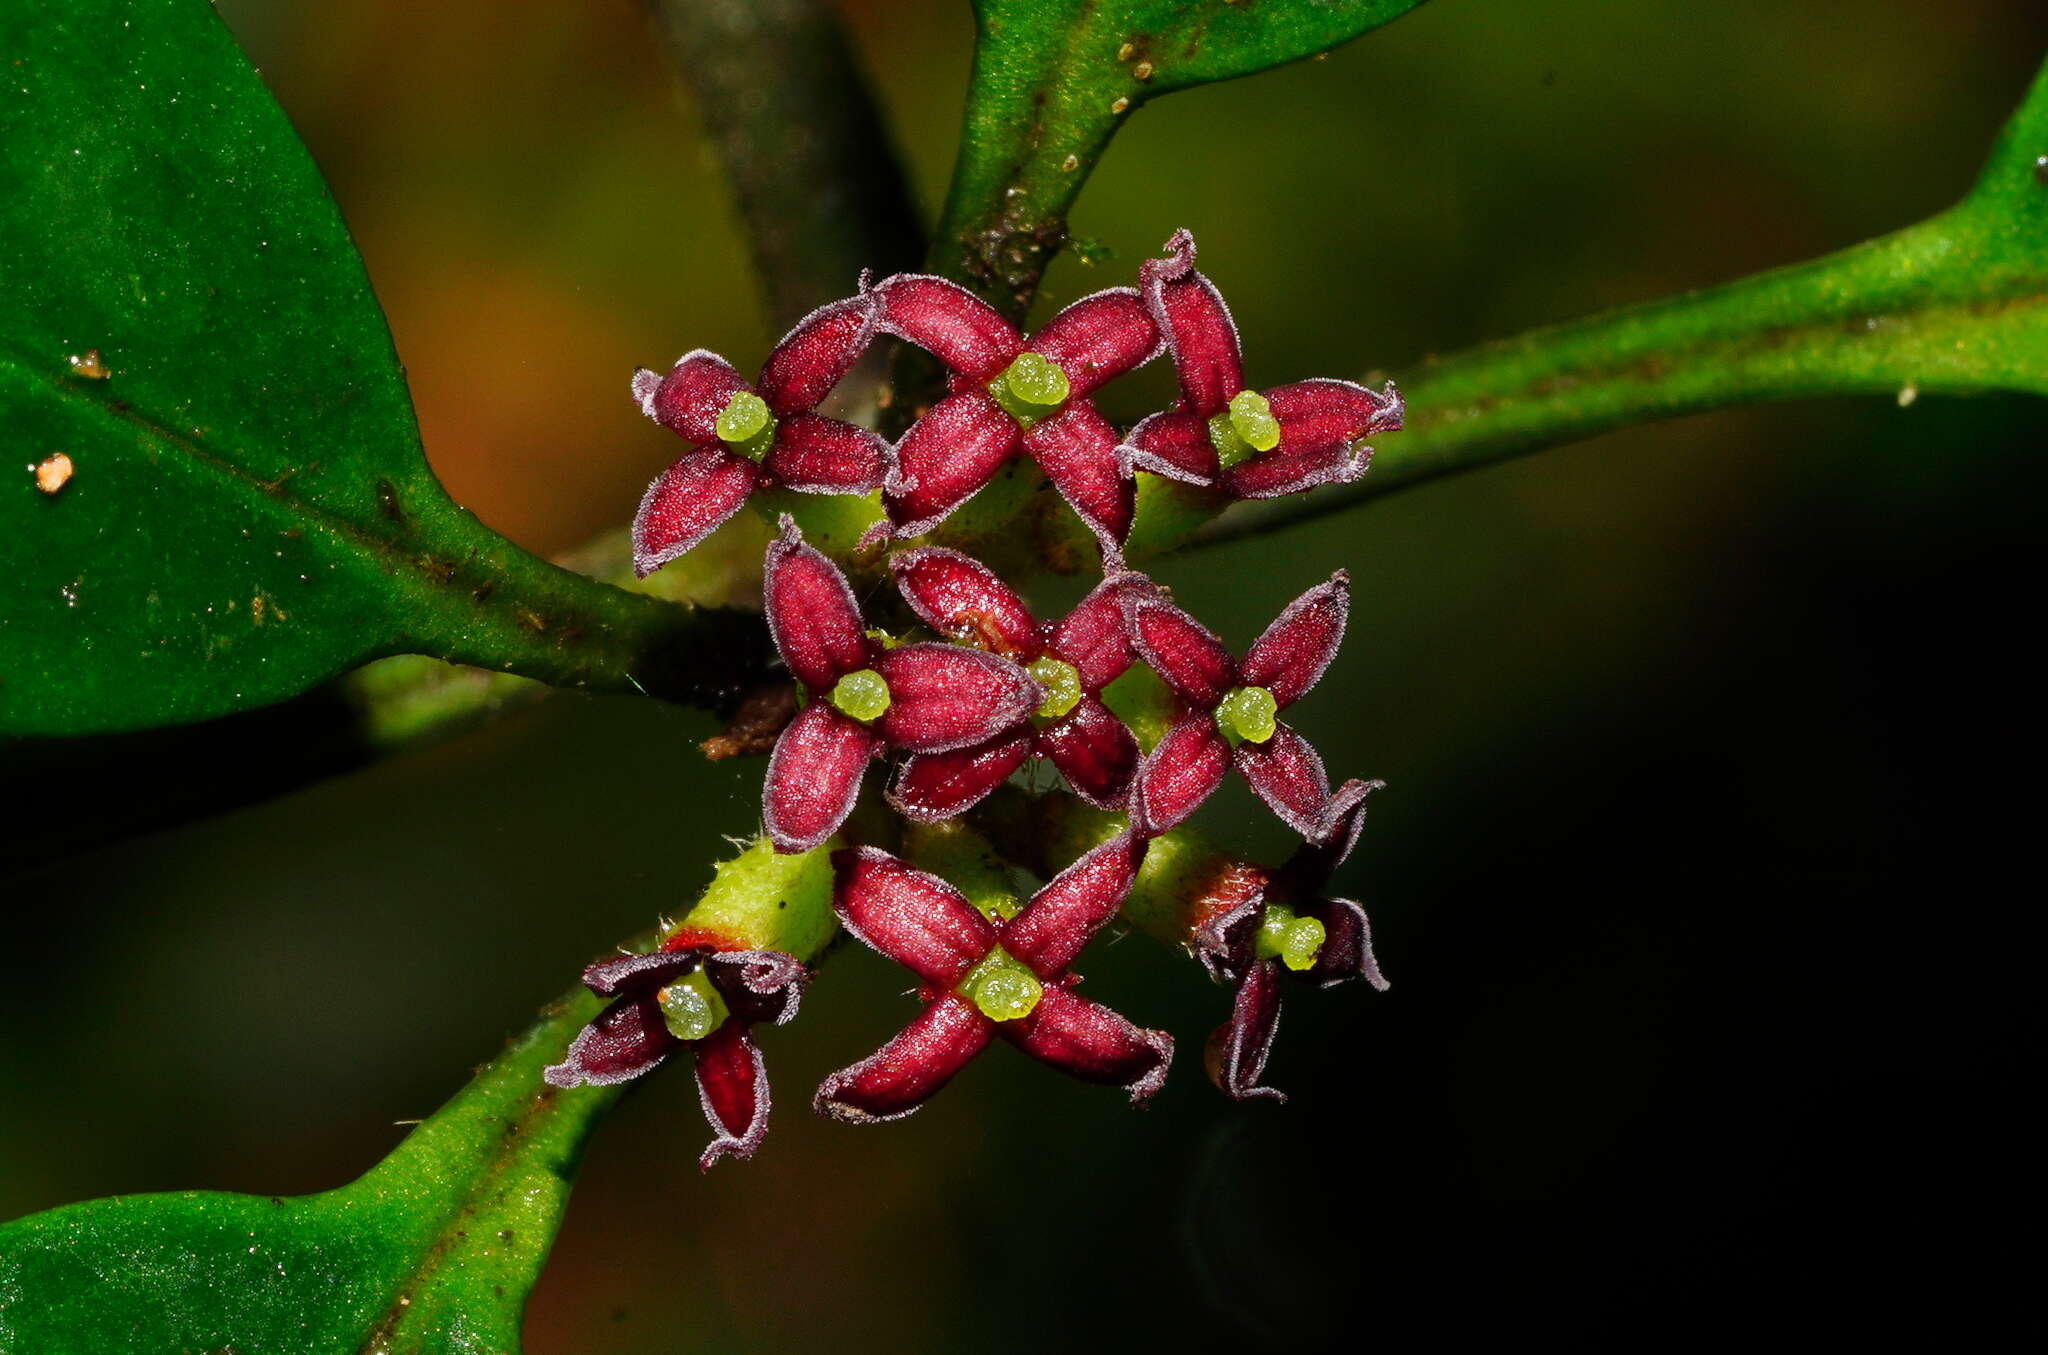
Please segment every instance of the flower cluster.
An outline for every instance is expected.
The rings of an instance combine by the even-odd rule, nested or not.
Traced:
[[[1142,264],[1139,288],[1112,287],[1074,301],[1028,338],[972,292],[934,275],[896,274],[807,316],[776,345],[753,386],[722,358],[701,350],[684,355],[665,376],[643,369],[633,377],[633,394],[648,417],[682,437],[690,448],[648,487],[633,526],[635,567],[643,576],[692,549],[761,488],[843,494],[882,492],[887,534],[899,540],[930,533],[1018,456],[1029,456],[1102,544],[1106,560],[1117,561],[1135,515],[1135,472],[1142,470],[1243,498],[1270,498],[1358,478],[1371,455],[1362,438],[1401,427],[1402,402],[1390,384],[1379,393],[1347,381],[1317,379],[1256,391],[1243,388],[1238,335],[1219,291],[1194,268],[1195,242],[1184,229],[1167,241],[1167,257]],[[947,389],[894,443],[815,411],[878,335],[892,336],[928,350],[947,370]],[[1181,393],[1172,408],[1140,421],[1125,438],[1092,402],[1094,391],[1164,353],[1172,357]]]
[[[706,352],[634,381],[645,411],[692,446],[649,490],[634,529],[643,574],[691,548],[758,488],[881,493],[889,537],[927,534],[1016,456],[1029,456],[1103,544],[1104,577],[1065,616],[1044,620],[988,565],[945,546],[904,548],[886,560],[895,597],[857,595],[846,574],[784,515],[763,567],[765,620],[799,697],[768,758],[760,838],[656,950],[593,964],[583,980],[609,1003],[547,1075],[557,1086],[624,1081],[690,1047],[714,1138],[702,1161],[750,1154],[764,1132],[770,1096],[751,1027],[787,1019],[833,924],[916,975],[919,1014],[876,1052],[825,1079],[813,1104],[836,1120],[874,1123],[911,1113],[997,1038],[1064,1073],[1147,1099],[1163,1084],[1174,1042],[1075,992],[1082,949],[1120,913],[1184,948],[1236,995],[1206,1053],[1211,1080],[1236,1100],[1279,1097],[1261,1082],[1278,1021],[1282,981],[1383,983],[1359,905],[1328,897],[1328,882],[1357,839],[1371,782],[1347,781],[1334,792],[1316,748],[1280,717],[1318,685],[1345,633],[1350,581],[1341,569],[1291,602],[1240,657],[1122,556],[1140,469],[1239,498],[1269,497],[1356,478],[1367,466],[1362,437],[1400,426],[1399,395],[1330,379],[1245,390],[1237,334],[1219,292],[1193,267],[1193,240],[1183,231],[1140,270],[1140,288],[1112,288],[1074,302],[1028,339],[972,294],[935,276],[897,275],[810,315],[775,348],[755,385]],[[948,391],[892,445],[815,411],[877,333],[923,346],[947,367]],[[1272,870],[1214,851],[1183,825],[1234,769],[1303,844]],[[1033,891],[989,843],[1021,803],[1095,816],[1081,848],[1027,852],[1045,883]],[[1121,437],[1089,398],[1101,385],[1165,352],[1175,365],[1180,398]],[[866,773],[880,763],[888,814],[856,814]],[[1042,761],[1066,787],[1010,787]],[[803,898],[824,928],[804,930]],[[941,841],[982,845],[950,856]]]

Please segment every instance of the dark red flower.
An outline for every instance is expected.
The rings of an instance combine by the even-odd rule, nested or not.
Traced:
[[[928,532],[988,482],[1008,459],[1022,452],[1033,457],[1076,512],[1113,553],[1129,531],[1135,502],[1130,473],[1117,459],[1118,433],[1086,397],[1099,386],[1149,361],[1162,350],[1159,332],[1135,288],[1111,288],[1077,300],[1055,316],[1028,342],[988,304],[951,282],[932,275],[892,275],[874,289],[880,329],[928,349],[950,369],[950,390],[903,435],[884,495],[896,536],[907,537]]]
[[[779,737],[770,758],[764,790],[764,822],[778,852],[801,852],[820,845],[842,825],[857,797],[862,772],[871,757],[892,746],[920,754],[941,753],[989,742],[1021,727],[1044,699],[1037,683],[1017,664],[999,655],[940,642],[892,646],[867,632],[847,579],[829,559],[805,544],[794,522],[785,514],[780,538],[768,548],[764,578],[766,615],[775,644],[808,701]]]
[[[1306,837],[1318,832],[1330,801],[1328,781],[1320,758],[1308,741],[1275,717],[1314,686],[1334,656],[1342,637],[1348,605],[1348,575],[1340,571],[1294,600],[1251,647],[1241,663],[1233,659],[1218,638],[1154,589],[1127,589],[1124,595],[1128,630],[1133,647],[1177,694],[1184,709],[1143,763],[1135,782],[1134,803],[1143,818],[1161,833],[1182,821],[1216,789],[1232,762],[1274,813]]]
[[[1163,1082],[1173,1045],[1165,1033],[1138,1028],[1113,1011],[1074,994],[1070,965],[1093,935],[1120,908],[1144,856],[1144,840],[1128,831],[1084,856],[1057,876],[1008,921],[987,917],[951,886],[875,848],[857,848],[835,853],[835,909],[848,932],[919,975],[924,1011],[876,1054],[825,1079],[813,1101],[819,1111],[846,1122],[869,1123],[898,1118],[917,1109],[998,1034],[1029,1055],[1082,1080],[1126,1088],[1135,1104],[1151,1096]]]
[[[1190,232],[1181,229],[1167,243],[1168,258],[1146,260],[1141,266],[1142,295],[1171,353],[1182,393],[1173,409],[1142,420],[1118,450],[1126,465],[1199,485],[1218,484],[1235,498],[1269,498],[1356,479],[1365,472],[1372,450],[1359,444],[1369,434],[1400,429],[1404,404],[1390,381],[1379,394],[1349,381],[1312,379],[1257,392],[1244,389],[1239,338],[1227,307],[1215,286],[1192,266],[1196,249]]]
[[[875,333],[877,304],[867,292],[821,308],[798,323],[771,351],[756,386],[749,386],[725,359],[702,349],[684,355],[664,377],[643,368],[634,374],[632,390],[646,415],[691,443],[691,448],[650,485],[634,518],[633,535],[636,574],[643,577],[689,550],[735,513],[756,488],[780,487],[813,493],[866,493],[881,486],[888,468],[890,449],[875,433],[812,412],[858,359]]]
[[[1044,697],[1032,721],[986,742],[946,752],[915,754],[904,763],[891,799],[908,818],[924,821],[952,817],[978,802],[1033,755],[1049,759],[1081,798],[1100,809],[1121,808],[1140,755],[1134,736],[1100,700],[1101,688],[1123,674],[1135,660],[1126,636],[1120,594],[1135,575],[1115,575],[1101,583],[1058,624],[1036,622],[1021,598],[984,565],[956,551],[930,546],[896,554],[890,561],[901,595],[930,626],[948,637],[1014,660],[1038,682]]]
[[[1367,915],[1355,901],[1327,897],[1328,881],[1353,847],[1363,823],[1366,796],[1382,783],[1353,780],[1338,789],[1324,825],[1277,872],[1231,872],[1224,881],[1234,897],[1220,897],[1195,933],[1195,954],[1214,976],[1236,986],[1232,1015],[1208,1040],[1204,1057],[1211,1080],[1234,1099],[1286,1099],[1281,1092],[1259,1084],[1277,1030],[1283,979],[1325,987],[1360,978],[1380,992],[1388,988],[1374,957]]]
[[[582,980],[595,994],[616,999],[575,1037],[562,1063],[545,1068],[544,1079],[553,1086],[609,1085],[639,1077],[657,1067],[677,1048],[691,1048],[704,1112],[716,1135],[699,1160],[706,1171],[722,1154],[750,1158],[766,1132],[771,1096],[761,1053],[750,1032],[753,1024],[781,1024],[795,1015],[807,975],[803,965],[793,956],[774,950],[723,951],[691,942],[686,932],[672,941],[682,944],[645,954],[624,955],[589,966]]]

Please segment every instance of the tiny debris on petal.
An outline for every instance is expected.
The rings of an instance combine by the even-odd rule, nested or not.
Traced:
[[[72,479],[75,469],[74,461],[65,453],[55,452],[28,468],[33,475],[38,490],[46,495],[53,496],[59,493]]]
[[[90,348],[82,355],[75,354],[67,355],[67,361],[74,374],[87,379],[104,380],[111,376],[111,370],[105,365],[98,348]]]

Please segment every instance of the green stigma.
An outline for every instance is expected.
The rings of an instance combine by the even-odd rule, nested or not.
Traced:
[[[1254,941],[1255,952],[1260,959],[1278,958],[1290,971],[1305,972],[1312,967],[1326,939],[1326,928],[1317,918],[1298,916],[1283,905],[1268,903]]]
[[[1038,354],[1027,351],[1019,355],[988,387],[989,392],[1001,407],[1026,428],[1055,411],[1070,395],[1070,383],[1061,368]]]
[[[697,970],[657,991],[656,995],[667,1029],[679,1040],[694,1041],[703,1039],[721,1026],[730,1013],[724,1001],[702,970]]]
[[[1276,728],[1277,703],[1271,692],[1264,688],[1256,686],[1231,688],[1216,708],[1215,716],[1219,729],[1234,743],[1247,740],[1261,744],[1270,739]]]
[[[1026,666],[1026,671],[1041,687],[1045,697],[1035,713],[1042,718],[1055,719],[1070,713],[1079,703],[1082,695],[1080,676],[1074,665],[1046,654]]]
[[[890,708],[891,696],[887,681],[873,669],[860,669],[846,674],[838,679],[829,696],[830,703],[841,712],[864,724],[876,720]]]
[[[1227,410],[1212,417],[1208,422],[1209,437],[1223,467],[1228,468],[1260,452],[1271,451],[1279,445],[1282,430],[1266,398],[1255,391],[1244,390],[1231,397]]]
[[[957,991],[972,1002],[983,1015],[994,1021],[1018,1020],[1030,1015],[1038,1005],[1043,991],[1039,979],[1025,966],[997,945],[959,983]]]
[[[732,396],[718,416],[715,425],[717,436],[733,450],[756,461],[762,460],[772,442],[776,423],[765,400],[751,391],[741,391]]]

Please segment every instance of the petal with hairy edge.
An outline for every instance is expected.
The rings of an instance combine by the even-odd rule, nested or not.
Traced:
[[[695,1071],[702,1109],[716,1136],[700,1156],[700,1170],[707,1171],[726,1153],[739,1160],[750,1158],[766,1134],[770,1105],[770,1090],[763,1057],[745,1021],[730,1019],[695,1045],[696,1061]]]
[[[1135,505],[1135,487],[1117,458],[1118,439],[1115,428],[1086,400],[1073,400],[1053,415],[1036,423],[1022,435],[1023,447],[1041,466],[1063,497],[1090,528],[1112,546],[1122,542],[1129,532]]]
[[[763,367],[758,389],[775,414],[782,417],[815,408],[855,364],[875,334],[878,305],[870,292],[823,306],[803,318],[776,344]]]
[[[964,998],[948,993],[931,1002],[921,1014],[877,1053],[826,1078],[813,1100],[817,1111],[845,1123],[874,1123],[898,1119],[916,1110],[988,1045],[993,1024]]]
[[[890,457],[889,445],[874,433],[845,422],[810,413],[797,413],[782,418],[777,425],[773,444],[763,460],[762,469],[774,482],[800,492],[863,494],[882,486]]]
[[[1386,991],[1390,985],[1381,972],[1373,951],[1369,921],[1362,907],[1352,900],[1328,898],[1311,907],[1301,907],[1297,911],[1304,915],[1316,917],[1325,927],[1325,939],[1314,963],[1304,976],[1320,988],[1363,977],[1376,991]]]
[[[796,1014],[809,975],[802,962],[792,955],[771,948],[707,953],[703,958],[705,973],[727,1003],[733,1015],[749,1023],[784,1024]]]
[[[1140,768],[1134,783],[1133,803],[1153,832],[1164,832],[1177,825],[1203,803],[1221,783],[1230,763],[1230,748],[1209,714],[1198,712],[1185,717],[1169,729]]]
[[[606,997],[617,996],[629,988],[654,988],[698,967],[701,956],[693,951],[658,951],[617,955],[587,966],[581,980],[593,994]]]
[[[1283,891],[1309,898],[1322,893],[1338,867],[1348,857],[1362,831],[1368,795],[1384,787],[1384,782],[1353,779],[1347,780],[1332,796],[1322,824],[1294,853],[1280,870]]]
[[[688,451],[650,484],[642,499],[632,525],[635,576],[644,577],[688,551],[736,513],[759,482],[754,464],[715,445]]]
[[[912,970],[930,984],[950,989],[987,955],[998,939],[994,925],[949,884],[875,847],[858,847],[833,853],[835,877],[834,910],[849,932],[866,945]]]
[[[1236,499],[1266,499],[1301,493],[1326,485],[1352,483],[1363,477],[1371,465],[1372,449],[1365,446],[1339,443],[1296,451],[1278,451],[1239,463],[1222,474],[1223,490]]]
[[[1311,743],[1284,723],[1277,723],[1272,736],[1262,743],[1245,742],[1236,747],[1234,757],[1238,769],[1258,795],[1288,825],[1305,836],[1313,834],[1323,823],[1331,795],[1322,762]]]
[[[1221,472],[1218,454],[1209,436],[1206,420],[1174,410],[1148,416],[1139,422],[1117,449],[1118,459],[1127,471],[1141,470],[1198,486],[1212,485]]]
[[[891,745],[915,752],[941,752],[983,742],[1024,721],[1043,699],[1038,685],[1015,662],[986,652],[948,644],[921,643],[902,646],[875,656],[874,667],[888,683],[892,704],[872,726]]]
[[[1170,352],[1182,393],[1182,407],[1203,420],[1224,410],[1232,396],[1243,389],[1240,340],[1234,322],[1218,289],[1193,266],[1196,250],[1191,232],[1178,229],[1165,245],[1169,258],[1145,260],[1140,267],[1142,293]]]
[[[1190,703],[1206,711],[1214,709],[1238,680],[1237,665],[1219,639],[1186,613],[1155,591],[1134,589],[1125,595],[1127,630],[1134,648],[1166,683]]]
[[[543,1076],[550,1085],[567,1088],[581,1084],[610,1085],[634,1079],[658,1066],[680,1042],[668,1030],[651,986],[611,1003],[574,1038],[561,1063],[545,1068]]]
[[[763,792],[763,821],[778,853],[805,852],[823,843],[841,826],[857,799],[862,773],[878,742],[873,733],[821,701],[806,707],[781,733],[770,757]]]
[[[751,388],[726,359],[701,348],[684,355],[659,381],[650,386],[636,374],[633,388],[645,415],[692,443],[711,443],[717,439],[716,420],[734,395]]]
[[[1027,344],[1028,349],[1058,366],[1068,378],[1071,399],[1081,398],[1101,385],[1148,362],[1162,351],[1159,329],[1135,288],[1120,287],[1103,290],[1079,299],[1050,319]]]
[[[1024,663],[1033,660],[1042,652],[1036,623],[1022,599],[986,566],[957,551],[936,547],[926,547],[898,553],[889,560],[901,596],[928,625],[951,640],[963,641]]]
[[[1097,809],[1121,809],[1140,760],[1140,750],[1129,728],[1093,695],[1084,695],[1077,707],[1066,716],[1038,731],[1037,749],[1052,762],[1078,796]]]
[[[1006,368],[1022,348],[1017,331],[994,308],[955,283],[930,275],[899,274],[887,278],[870,293],[879,304],[878,324],[882,330],[928,350],[955,373],[976,384],[986,383]]]
[[[909,428],[895,448],[895,466],[884,492],[890,515],[899,537],[917,536],[929,531],[982,487],[1020,447],[1017,423],[982,390],[965,390],[942,398]]]
[[[1213,1083],[1234,1100],[1270,1099],[1282,1104],[1287,1097],[1275,1089],[1258,1084],[1271,1051],[1281,1007],[1278,963],[1270,959],[1253,963],[1237,990],[1230,1020],[1210,1035],[1205,1052],[1205,1067]]]
[[[1001,940],[1005,949],[1044,980],[1053,980],[1068,968],[1097,930],[1116,914],[1128,894],[1146,852],[1146,841],[1128,831],[1085,854],[1037,892],[1023,910],[1001,927]]]
[[[888,799],[901,815],[918,822],[934,822],[958,815],[980,802],[1022,765],[1033,750],[1035,733],[1027,726],[986,742],[944,752],[912,754],[904,763]]]
[[[1034,1058],[1084,1081],[1126,1088],[1134,1105],[1151,1097],[1164,1082],[1174,1042],[1165,1032],[1137,1027],[1116,1012],[1059,987],[1047,987],[1032,1014],[1018,1021],[1001,1023],[999,1030],[1013,1045]]]
[[[1136,659],[1129,642],[1124,613],[1124,596],[1130,588],[1150,582],[1141,575],[1127,573],[1112,575],[1094,588],[1052,631],[1045,648],[1077,669],[1085,691],[1096,691],[1122,675]]]
[[[1390,382],[1380,393],[1353,382],[1322,378],[1281,385],[1263,393],[1281,429],[1280,453],[1355,441],[1378,432],[1399,430],[1405,408],[1399,395]]]
[[[1325,583],[1310,589],[1292,601],[1249,649],[1239,666],[1239,683],[1267,688],[1281,710],[1291,705],[1316,684],[1333,659],[1341,643],[1348,614],[1349,592],[1348,574],[1340,569]]]
[[[806,544],[790,516],[783,515],[781,536],[768,547],[764,572],[764,605],[773,641],[792,674],[816,696],[824,697],[843,674],[868,667],[874,645],[867,637],[858,605],[843,573],[828,558]]]
[[[1238,982],[1254,961],[1257,929],[1265,914],[1267,873],[1242,862],[1222,872],[1214,883],[1204,890],[1205,915],[1196,925],[1191,949],[1212,979]]]

